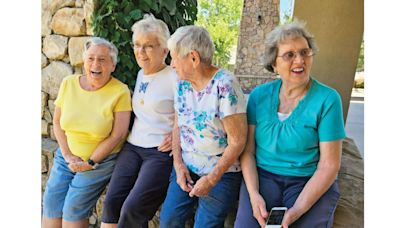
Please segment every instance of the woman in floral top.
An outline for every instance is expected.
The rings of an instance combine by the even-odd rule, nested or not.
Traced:
[[[230,73],[211,64],[214,51],[214,45],[208,33],[204,28],[196,26],[185,26],[178,29],[168,41],[168,47],[171,52],[172,60],[171,65],[177,72],[179,79],[175,96],[175,105],[176,119],[173,134],[173,156],[174,169],[171,175],[170,183],[160,216],[160,227],[183,227],[187,218],[191,215],[195,201],[199,204],[195,218],[195,227],[222,227],[227,213],[238,198],[239,188],[242,176],[238,158],[244,147],[247,135],[246,106],[244,95],[236,78]]]

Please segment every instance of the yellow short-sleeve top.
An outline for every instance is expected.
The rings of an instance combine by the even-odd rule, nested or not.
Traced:
[[[72,75],[64,78],[61,84],[57,98],[54,102],[56,106],[61,108],[60,126],[65,132],[67,138],[67,142],[72,154],[81,157],[84,161],[89,158],[100,142],[109,136],[112,130],[114,118],[113,112],[132,111],[130,91],[127,86],[114,77],[103,87],[95,91],[87,91],[81,88],[79,81],[80,75]],[[119,152],[125,140],[124,138],[113,150],[112,153]]]

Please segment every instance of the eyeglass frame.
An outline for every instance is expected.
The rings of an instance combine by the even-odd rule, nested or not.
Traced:
[[[313,52],[312,48],[306,48],[302,49],[298,51],[289,51],[279,56],[277,54],[277,58],[280,57],[285,61],[287,62],[291,62],[295,60],[298,55],[304,59],[315,55],[316,53]],[[309,54],[308,55],[304,55],[304,56],[300,53],[305,50],[309,50]],[[293,53],[293,57],[291,57],[290,59],[286,59],[289,57],[285,57],[285,56],[290,53]]]
[[[143,51],[144,49],[144,52],[148,53],[154,50],[155,47],[160,46],[160,44],[152,45],[153,44],[137,45],[133,44],[135,43],[130,42],[131,47],[134,51],[136,50],[138,51],[141,47]]]

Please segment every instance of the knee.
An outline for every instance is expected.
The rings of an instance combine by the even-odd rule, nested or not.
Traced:
[[[131,198],[133,199],[127,199],[123,204],[121,210],[121,217],[127,217],[125,216],[132,217],[143,217],[145,212],[144,212],[143,208],[144,206],[140,199],[136,198]]]
[[[76,204],[72,204],[68,203],[70,204],[65,204],[63,208],[63,219],[70,222],[73,222],[88,218],[90,216],[91,212],[91,207],[88,207],[88,205],[83,205],[75,203]]]
[[[180,227],[183,227],[186,219],[179,216],[172,210],[166,210],[163,208],[162,207],[160,214],[160,228]]]
[[[119,199],[114,197],[109,197],[111,196],[107,195],[103,203],[103,211],[120,211],[123,203],[124,202]]]

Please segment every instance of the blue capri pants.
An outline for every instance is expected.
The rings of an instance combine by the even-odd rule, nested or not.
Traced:
[[[91,214],[92,210],[101,194],[110,180],[118,154],[111,154],[101,162],[99,164],[96,169],[88,171],[74,173],[69,168],[61,153],[60,147],[56,152],[52,169],[46,187],[43,197],[43,216],[50,218],[62,218],[67,221],[77,221],[88,218]]]
[[[260,168],[257,168],[259,176],[259,191],[266,203],[267,210],[269,213],[272,207],[283,207],[291,208],[300,194],[310,177],[302,177],[284,176],[271,173]],[[330,228],[333,224],[334,213],[340,196],[337,180],[331,186],[311,208],[290,226],[292,228]],[[243,180],[241,185],[239,203],[237,215],[235,223],[235,228],[247,228],[260,227],[256,219],[253,217],[252,208],[246,186]]]

